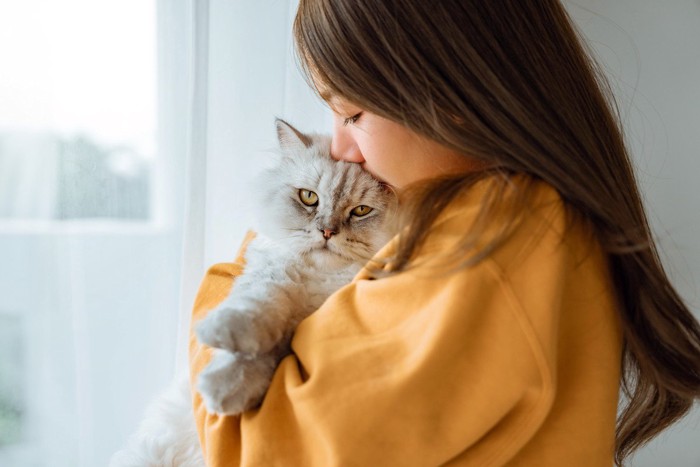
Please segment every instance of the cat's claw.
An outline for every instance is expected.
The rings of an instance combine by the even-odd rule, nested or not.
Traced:
[[[197,389],[202,397],[208,412],[223,415],[236,415],[253,408],[260,404],[267,390],[276,366],[276,360],[270,355],[255,357],[217,349],[210,363],[200,374],[197,383]]]

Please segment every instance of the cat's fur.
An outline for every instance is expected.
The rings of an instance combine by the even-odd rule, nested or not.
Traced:
[[[198,340],[215,348],[212,360],[199,376],[197,387],[209,411],[224,414],[236,414],[256,406],[261,402],[276,367],[282,358],[290,353],[290,341],[297,324],[320,306],[331,293],[345,285],[391,236],[390,218],[396,201],[390,190],[361,169],[358,164],[334,161],[330,156],[330,136],[303,134],[282,120],[276,120],[281,152],[276,164],[264,173],[260,210],[264,215],[255,238],[247,247],[245,272],[237,278],[231,294],[195,327]],[[171,388],[166,396],[160,399],[127,447],[112,458],[111,466],[204,466],[196,435],[187,380],[183,379]]]

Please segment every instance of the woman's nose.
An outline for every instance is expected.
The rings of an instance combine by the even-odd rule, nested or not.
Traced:
[[[365,161],[357,143],[350,133],[348,128],[336,123],[334,126],[331,145],[331,155],[333,159],[356,163],[361,163]]]

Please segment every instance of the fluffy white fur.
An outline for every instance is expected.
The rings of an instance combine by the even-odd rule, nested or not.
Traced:
[[[388,218],[395,207],[393,193],[354,164],[335,161],[330,158],[330,136],[303,134],[282,120],[276,120],[281,152],[276,164],[266,171],[259,185],[262,218],[257,236],[247,248],[245,272],[237,279],[231,294],[195,328],[199,341],[216,349],[212,361],[199,376],[197,387],[209,411],[224,414],[236,414],[260,405],[278,362],[290,352],[290,341],[297,324],[320,306],[329,295],[347,283],[390,237]],[[110,467],[176,466],[185,467],[204,465],[195,428],[188,381],[182,377],[150,408],[139,430],[124,449],[113,456]],[[310,206],[302,201],[299,190],[308,190],[317,196],[317,204]],[[355,210],[359,206],[368,206],[372,210],[363,216]]]
[[[204,467],[205,463],[202,455],[193,415],[190,387],[189,381],[186,376],[177,379],[146,411],[145,417],[138,430],[129,440],[127,444],[123,449],[112,456],[109,467]]]

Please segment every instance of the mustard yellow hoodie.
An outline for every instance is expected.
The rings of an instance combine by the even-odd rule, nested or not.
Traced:
[[[621,358],[621,332],[606,259],[594,237],[580,223],[567,228],[563,203],[554,189],[539,181],[522,223],[502,247],[473,267],[447,275],[438,273],[430,262],[437,252],[449,251],[474,220],[488,182],[481,182],[450,204],[437,221],[417,259],[427,264],[391,277],[375,280],[363,269],[351,283],[331,296],[320,309],[299,325],[292,343],[294,353],[281,362],[261,407],[232,418],[207,413],[198,394],[194,395],[195,419],[208,466],[426,466],[449,465],[488,466],[612,466]],[[240,255],[235,262],[213,266],[204,278],[194,308],[193,323],[202,318],[226,296],[244,264]],[[212,351],[190,337],[192,380],[207,365]],[[381,258],[391,254],[394,248],[393,240],[378,254]]]

